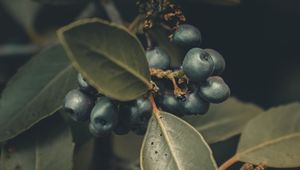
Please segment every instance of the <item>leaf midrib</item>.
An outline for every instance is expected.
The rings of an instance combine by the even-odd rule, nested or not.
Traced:
[[[70,70],[72,67],[72,65],[70,64],[58,74],[51,79],[48,84],[41,89],[39,93],[34,96],[30,102],[26,103],[24,107],[21,108],[23,109],[20,109],[17,113],[13,114],[12,118],[9,120],[11,120],[10,122],[14,120],[14,118],[24,111],[24,110],[28,108],[29,106],[30,105],[42,95],[46,89],[52,85],[55,81],[56,80],[60,77],[66,72]]]
[[[171,154],[173,158],[177,168],[178,168],[178,170],[180,169],[180,165],[178,160],[177,159],[175,155],[175,153],[171,145],[171,143],[166,130],[165,127],[165,126],[160,118],[161,114],[162,113],[154,113],[155,117],[155,118],[157,121],[162,131],[163,135],[165,138],[167,145],[170,150]]]
[[[244,155],[248,154],[257,150],[264,147],[278,143],[282,141],[298,137],[300,137],[300,133],[294,133],[296,134],[291,134],[287,135],[277,138],[274,139],[269,141],[264,142],[251,148],[249,148],[243,151],[237,153],[238,156],[241,157]]]

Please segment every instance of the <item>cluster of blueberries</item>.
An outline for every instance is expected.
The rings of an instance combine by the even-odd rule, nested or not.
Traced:
[[[217,51],[210,49],[205,49],[197,48],[201,42],[201,33],[196,27],[186,24],[181,24],[173,35],[173,42],[184,48],[190,48],[185,57],[181,67],[173,70],[183,70],[188,80],[178,85],[187,93],[183,96],[176,96],[174,93],[174,85],[169,79],[160,79],[156,77],[151,78],[158,87],[158,91],[154,96],[158,107],[162,110],[174,114],[178,116],[204,114],[208,111],[209,103],[218,103],[222,102],[228,98],[230,94],[230,89],[219,75],[225,70],[225,62],[223,57]],[[130,130],[136,134],[143,135],[146,131],[148,122],[152,113],[152,106],[147,96],[142,97],[133,101],[123,102],[112,99],[97,92],[98,91],[87,83],[80,73],[78,79],[79,88],[70,91],[65,97],[64,110],[68,112],[73,120],[78,121],[89,121],[89,128],[91,133],[98,137],[102,137],[114,132],[119,135],[127,134]],[[170,70],[170,58],[165,51],[158,47],[146,50],[146,56],[150,68],[162,70]]]

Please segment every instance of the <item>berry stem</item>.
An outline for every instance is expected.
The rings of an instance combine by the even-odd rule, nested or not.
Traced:
[[[149,99],[153,109],[153,113],[156,114],[160,113],[159,112],[159,109],[158,109],[154,99],[153,95],[150,95]]]
[[[166,71],[159,69],[150,68],[150,72],[151,76],[154,76],[161,79],[164,78],[171,80],[174,88],[174,92],[175,96],[182,96],[186,94],[182,89],[178,87],[176,80],[176,78],[186,78],[184,72],[181,70],[171,71],[173,70],[166,70]]]
[[[176,80],[174,77],[170,77],[169,79],[171,80],[174,88],[174,95],[177,96],[181,96],[185,95],[185,93],[182,89],[178,87]]]
[[[219,170],[226,170],[234,164],[239,161],[239,157],[237,154],[233,156],[221,165],[218,169]]]

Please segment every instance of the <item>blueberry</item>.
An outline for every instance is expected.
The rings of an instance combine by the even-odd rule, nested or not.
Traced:
[[[146,51],[146,57],[150,68],[167,69],[170,67],[170,58],[168,54],[162,49],[160,47],[156,47],[152,49]]]
[[[109,134],[116,127],[118,120],[118,111],[116,106],[113,102],[112,100],[107,97],[100,97],[96,103],[96,104],[92,111],[90,119],[90,123],[89,128],[91,133],[96,136],[98,137],[102,137]]]
[[[173,38],[173,42],[178,45],[184,47],[189,47],[189,48],[198,46],[201,44],[202,38],[201,33],[198,28],[195,27],[191,25],[187,24],[183,24],[178,27],[178,28],[175,32]]]
[[[189,50],[184,59],[182,67],[184,72],[191,81],[200,82],[206,79],[211,75],[212,75],[214,67],[213,59],[212,58],[207,52],[200,48],[194,48],[190,50]]]
[[[82,76],[79,72],[77,78],[80,89],[85,92],[92,95],[97,95],[97,90],[93,87],[87,83],[87,82]]]
[[[164,111],[171,113],[175,115],[182,116],[185,112],[183,105],[184,101],[184,100],[177,97],[170,91],[171,92],[168,92],[158,98],[158,104],[160,108]]]
[[[68,112],[73,120],[78,121],[84,121],[88,120],[92,109],[94,105],[94,101],[93,98],[88,95],[77,89],[75,89],[68,92],[69,93],[65,96],[64,105],[64,110]]]
[[[186,96],[186,101],[184,103],[184,107],[186,111],[186,114],[191,115],[204,114],[208,111],[209,107],[209,103],[208,102],[203,100],[198,94],[197,91],[195,91],[187,95]]]
[[[230,89],[226,83],[225,83],[221,77],[217,76],[211,76],[213,77],[209,77],[205,83],[200,86],[199,93],[200,96],[207,101],[213,103],[220,103],[226,100],[230,95]]]
[[[120,122],[118,122],[118,123],[114,130],[115,134],[120,135],[124,135],[129,133],[130,129],[129,125],[126,123],[122,121]],[[119,119],[121,119],[120,116]]]
[[[210,49],[205,49],[205,51],[209,53],[212,58],[212,59],[214,63],[214,69],[213,74],[216,75],[221,75],[222,73],[225,69],[226,64],[224,59],[222,55],[218,52],[216,50]]]
[[[123,114],[123,121],[126,121],[129,125],[131,130],[136,133],[138,134],[142,134],[144,133],[146,128],[147,128],[148,122],[152,114],[152,108],[151,104],[149,100],[144,98],[141,98],[136,100],[128,102],[125,102],[120,105],[120,114]]]

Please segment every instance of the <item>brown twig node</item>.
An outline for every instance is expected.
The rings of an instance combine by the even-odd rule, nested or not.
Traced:
[[[185,81],[183,80],[186,78],[185,75],[182,70],[174,70],[176,71],[168,70],[164,70],[160,69],[150,68],[150,75],[157,78],[161,79],[166,78],[164,79],[168,79],[172,82],[174,90],[174,95],[177,96],[185,96],[187,92],[179,87],[178,84],[179,83],[180,84]],[[178,82],[177,81],[178,79]]]

